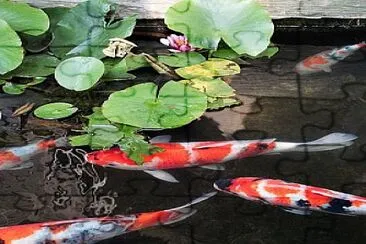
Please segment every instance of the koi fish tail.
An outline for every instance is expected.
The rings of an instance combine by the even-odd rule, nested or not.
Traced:
[[[218,193],[216,192],[212,192],[202,195],[202,196],[195,199],[189,203],[182,206],[166,210],[163,212],[170,213],[171,213],[171,217],[162,223],[160,224],[167,225],[181,221],[191,216],[197,212],[197,210],[193,209],[192,208],[193,205],[197,204],[206,200],[216,195]]]
[[[276,152],[301,152],[306,151],[311,152],[324,151],[333,150],[341,148],[352,145],[354,140],[357,139],[357,136],[351,134],[337,133],[333,133],[328,135],[314,141],[303,143],[294,143],[278,142]]]
[[[62,137],[55,140],[55,146],[58,147],[66,147],[70,145],[68,141],[67,137]]]

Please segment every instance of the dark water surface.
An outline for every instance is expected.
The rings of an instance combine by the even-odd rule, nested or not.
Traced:
[[[231,83],[243,102],[242,106],[206,114],[203,118],[183,128],[164,132],[172,135],[175,141],[277,138],[281,141],[306,141],[318,138],[332,132],[355,133],[359,138],[351,147],[334,151],[313,153],[294,153],[237,160],[226,163],[226,171],[218,172],[195,168],[168,171],[181,181],[179,185],[163,182],[141,172],[94,168],[77,159],[77,152],[73,150],[72,163],[67,159],[67,152],[59,149],[33,158],[35,166],[29,169],[0,172],[0,226],[112,214],[124,214],[172,208],[186,203],[205,192],[213,191],[212,184],[216,179],[244,176],[257,176],[275,178],[332,189],[366,197],[366,52],[358,52],[350,58],[334,66],[333,73],[322,73],[299,78],[291,70],[300,59],[333,47],[329,46],[282,46],[279,54],[271,60],[256,60],[249,66],[243,66],[242,75],[233,77]],[[244,243],[261,244],[310,243],[314,244],[361,243],[366,239],[366,216],[353,217],[314,213],[309,216],[294,215],[275,207],[262,205],[220,193],[215,197],[196,206],[198,213],[186,220],[171,226],[157,227],[125,235],[102,243],[163,243],[172,244],[205,243],[240,244]],[[43,84],[44,88],[52,94],[31,90],[18,97],[0,94],[0,105],[3,115],[0,130],[0,146],[12,146],[21,145],[41,136],[62,135],[67,131],[58,125],[40,125],[32,119],[8,117],[13,110],[27,102],[34,102],[38,105],[52,101],[72,102],[78,107],[97,105],[109,94],[92,92],[87,94],[68,93],[69,98],[63,99],[65,91],[57,89],[51,84]],[[157,76],[143,71],[141,81],[156,80]],[[125,85],[111,83],[108,87],[102,87],[98,90],[116,90]],[[78,122],[76,117],[62,122],[71,124]],[[152,52],[160,51],[153,46]]]

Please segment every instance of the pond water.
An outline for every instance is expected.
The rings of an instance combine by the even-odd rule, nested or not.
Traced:
[[[201,119],[181,129],[168,131],[148,133],[152,136],[159,134],[171,134],[174,141],[189,141],[276,138],[280,141],[309,141],[333,132],[353,133],[359,137],[352,146],[328,152],[306,153],[290,153],[229,161],[224,172],[194,168],[168,171],[180,180],[180,184],[173,184],[157,180],[142,172],[126,171],[92,167],[81,160],[82,151],[57,149],[33,158],[34,168],[0,172],[1,189],[0,216],[0,226],[12,225],[24,223],[71,219],[87,216],[99,216],[111,214],[124,214],[166,209],[182,205],[206,192],[213,191],[212,184],[216,179],[244,176],[256,176],[281,179],[340,191],[366,197],[366,131],[365,127],[366,103],[366,51],[361,51],[336,65],[331,73],[322,73],[301,77],[291,72],[298,61],[310,55],[332,48],[333,46],[281,45],[279,54],[270,60],[256,60],[244,66],[240,76],[232,77],[231,82],[243,104],[239,107],[208,113]],[[169,244],[208,243],[237,244],[248,243],[259,244],[310,243],[315,244],[358,243],[366,238],[366,217],[339,216],[320,213],[304,216],[287,213],[276,207],[266,206],[224,194],[219,195],[194,207],[199,211],[189,219],[170,226],[156,227],[128,234],[102,243],[165,243]],[[41,136],[64,135],[77,119],[64,120],[62,124],[41,124],[33,118],[10,117],[14,109],[28,102],[33,102],[37,105],[56,100],[64,95],[64,90],[54,90],[53,85],[42,84],[50,94],[30,89],[23,95],[14,97],[0,93],[0,106],[2,113],[0,146],[18,146]],[[109,94],[105,91],[86,94],[81,97],[72,93],[68,94],[71,100],[96,105]],[[142,70],[139,80],[158,80],[158,76]],[[107,90],[117,90],[125,85],[111,83]],[[151,53],[160,52],[155,47],[151,47]]]

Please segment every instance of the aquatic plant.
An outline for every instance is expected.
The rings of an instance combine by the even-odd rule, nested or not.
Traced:
[[[82,96],[93,97],[114,82],[129,81],[120,84],[125,89],[109,92],[109,96],[105,101],[98,104],[91,104],[74,101],[78,108],[68,102],[72,100],[67,96],[50,97],[56,103],[46,104],[33,111],[36,116],[43,119],[58,119],[86,114],[91,114],[80,118],[85,123],[80,135],[73,135],[68,138],[72,146],[89,146],[93,149],[109,148],[117,145],[138,163],[142,163],[142,156],[160,150],[147,142],[141,131],[146,130],[156,130],[181,127],[200,117],[208,110],[220,109],[241,103],[235,97],[235,91],[222,77],[240,73],[239,59],[270,58],[279,50],[269,42],[273,32],[273,25],[268,13],[255,0],[231,0],[229,5],[226,0],[219,0],[214,3],[210,0],[183,0],[170,7],[166,14],[165,22],[169,28],[182,34],[173,34],[159,40],[173,53],[155,57],[147,53],[132,53],[137,45],[124,39],[132,35],[136,22],[136,16],[130,16],[123,19],[116,19],[116,6],[107,0],[89,0],[69,9],[60,7],[40,10],[23,3],[4,1],[0,2],[0,84],[5,93],[15,95],[23,94],[28,89],[36,89],[40,92],[51,93],[44,88],[48,84],[58,84],[60,88],[69,90],[71,95],[77,92]],[[151,68],[167,79],[155,83],[150,80],[135,85],[133,81],[139,73],[130,73],[141,68]],[[218,13],[217,5],[221,6]]]

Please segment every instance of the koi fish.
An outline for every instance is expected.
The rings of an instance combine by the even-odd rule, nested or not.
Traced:
[[[354,216],[359,215],[366,215],[366,198],[322,188],[294,183],[290,183],[285,181],[273,179],[266,179],[255,177],[240,177],[242,178],[228,179],[223,179],[219,180],[214,183],[214,188],[220,191],[238,196],[245,199],[281,207],[285,211],[296,214],[307,215],[311,214],[311,211],[319,211],[333,214]]]
[[[144,156],[143,164],[139,165],[118,148],[96,151],[86,154],[85,159],[89,163],[98,165],[104,167],[109,167],[126,170],[141,170],[159,179],[174,183],[178,182],[173,176],[161,170],[200,166],[198,167],[215,170],[224,170],[223,166],[218,164],[232,160],[268,154],[273,154],[285,152],[323,151],[336,149],[351,145],[357,137],[351,134],[333,133],[314,141],[305,143],[278,142],[274,139],[258,140],[225,141],[217,142],[212,141],[200,142],[176,143],[166,143],[170,139],[165,136],[159,136],[153,139],[149,142],[163,150],[159,152]]]
[[[195,214],[197,210],[192,209],[191,206],[215,196],[217,192],[211,192],[204,195],[183,206],[166,210],[134,214],[130,215],[118,215],[109,217],[93,218],[87,218],[72,220],[41,223],[4,227],[0,228],[0,243],[7,244],[19,244],[42,243],[72,243],[76,244],[89,243],[94,243],[134,231],[158,225],[167,225],[181,221]]]
[[[28,168],[33,166],[33,163],[29,159],[35,155],[41,153],[53,148],[67,146],[67,138],[60,138],[58,139],[54,139],[42,140],[29,145],[17,147],[6,148],[0,150],[0,170],[14,170]]]
[[[337,49],[330,50],[319,53],[309,57],[297,64],[294,70],[297,73],[301,75],[305,75],[322,71],[331,72],[331,67],[335,64],[351,55],[356,51],[362,48],[366,47],[366,43],[363,42],[358,44],[345,46],[341,48]]]

